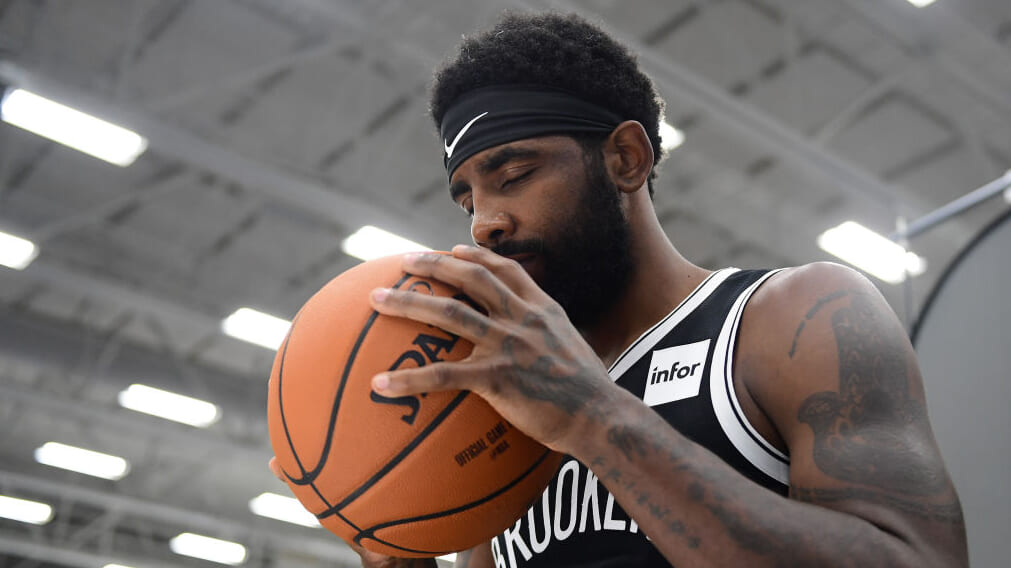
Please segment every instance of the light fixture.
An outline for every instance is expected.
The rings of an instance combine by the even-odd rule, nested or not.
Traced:
[[[280,347],[291,325],[290,321],[258,311],[248,307],[243,307],[238,309],[222,321],[222,331],[229,336],[270,349],[275,350]]]
[[[346,254],[366,261],[386,256],[408,252],[429,251],[433,249],[370,225],[362,227],[342,242],[342,249]]]
[[[31,524],[42,525],[48,523],[53,517],[51,506],[45,503],[0,495],[0,517]]]
[[[102,567],[103,568],[133,568],[135,567],[118,564],[107,564]]]
[[[451,563],[455,563],[455,562],[457,555],[456,553],[452,553],[438,557],[436,558],[441,559],[447,561]]]
[[[265,492],[250,500],[249,505],[251,511],[258,515],[308,527],[318,528],[321,526],[316,517],[306,509],[297,499],[273,493]]]
[[[201,428],[207,427],[217,421],[220,415],[218,407],[210,402],[155,388],[140,384],[133,384],[118,393],[118,401],[121,406],[128,409]]]
[[[178,554],[228,565],[238,565],[244,562],[247,554],[244,546],[238,543],[191,533],[181,533],[170,540],[169,544],[172,551]]]
[[[125,476],[129,468],[128,462],[121,457],[85,449],[56,442],[48,442],[35,449],[34,455],[37,462],[43,464],[109,480],[118,480]]]
[[[677,129],[665,121],[662,121],[659,126],[659,132],[661,140],[661,147],[666,151],[670,151],[680,146],[685,141],[685,136],[683,132]]]
[[[906,0],[911,4],[919,8],[924,7],[931,4],[936,0]]]
[[[23,238],[4,232],[0,231],[0,265],[19,270],[26,268],[38,255],[38,247],[32,242]]]
[[[92,156],[122,167],[130,166],[149,144],[145,138],[134,132],[23,89],[15,88],[7,92],[0,104],[0,120],[19,127]]]
[[[847,221],[822,233],[817,240],[819,247],[832,254],[888,283],[896,284],[905,280],[907,274],[914,276],[924,273],[927,261],[914,253],[910,252],[891,240],[853,221]]]

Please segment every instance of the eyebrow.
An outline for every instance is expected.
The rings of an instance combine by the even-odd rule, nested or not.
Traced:
[[[541,153],[538,149],[527,148],[506,147],[495,152],[487,157],[479,163],[477,169],[483,176],[494,172],[510,162],[514,160],[538,157]],[[463,181],[459,181],[451,184],[449,189],[451,200],[456,201],[460,195],[464,194],[472,190],[469,183]]]
[[[519,159],[538,157],[541,153],[539,150],[531,148],[519,148],[508,146],[495,152],[487,157],[477,166],[480,173],[485,174],[492,173],[511,161]]]

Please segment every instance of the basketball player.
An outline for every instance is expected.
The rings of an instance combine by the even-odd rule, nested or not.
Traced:
[[[914,353],[901,326],[872,283],[853,271],[827,262],[780,270],[707,270],[684,259],[664,233],[652,205],[653,181],[662,152],[658,131],[663,109],[652,85],[625,48],[577,16],[507,14],[494,29],[464,41],[457,56],[436,74],[431,109],[441,134],[452,199],[470,218],[474,246],[456,246],[451,256],[418,254],[405,261],[405,270],[461,287],[486,313],[454,300],[392,290],[374,290],[370,301],[378,312],[434,324],[475,343],[467,360],[387,373],[373,378],[373,389],[387,397],[462,388],[479,394],[516,427],[568,457],[544,494],[516,524],[489,542],[459,555],[457,566],[512,568],[520,567],[875,566],[951,567],[968,565],[961,505],[934,442]],[[357,549],[368,567],[435,566],[434,561],[389,558]]]

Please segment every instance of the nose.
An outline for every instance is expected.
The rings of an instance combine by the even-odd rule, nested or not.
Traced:
[[[511,215],[504,211],[482,211],[476,208],[471,227],[472,239],[476,245],[488,248],[492,247],[513,234],[515,230],[515,222]]]

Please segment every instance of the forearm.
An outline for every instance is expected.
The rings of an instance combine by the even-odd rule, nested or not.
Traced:
[[[862,518],[781,497],[753,483],[706,450],[684,437],[631,396],[621,399],[613,411],[597,422],[572,454],[588,465],[671,564],[682,566],[925,566],[906,542]]]

